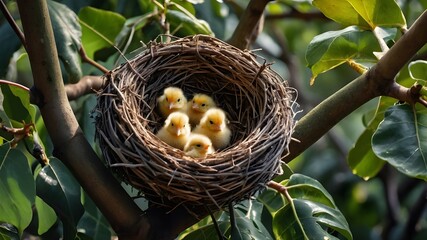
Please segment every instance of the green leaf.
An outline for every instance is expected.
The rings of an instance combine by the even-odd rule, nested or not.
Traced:
[[[345,239],[352,239],[348,224],[339,210],[337,209],[326,206],[320,203],[299,199],[293,199],[291,204],[289,204],[278,212],[274,217],[273,222],[273,230],[277,239],[340,239],[335,236],[335,233],[340,233]]]
[[[76,226],[84,212],[84,209],[80,201],[81,197],[80,186],[65,166],[56,158],[52,158],[50,161],[50,165],[44,166],[37,176],[36,181],[37,195],[45,202],[54,209],[63,224],[64,230],[64,238],[74,238],[77,232]]]
[[[41,199],[40,197],[36,196],[35,202],[35,206],[37,210],[38,224],[38,234],[43,234],[49,230],[56,222],[57,220],[57,216],[54,210]]]
[[[49,12],[55,37],[55,40],[62,69],[62,74],[65,82],[75,83],[79,81],[82,75],[79,53],[81,46],[81,29],[79,23],[78,23],[76,14],[65,5],[52,1],[48,1]]]
[[[426,82],[427,80],[427,61],[423,60],[417,60],[412,62],[408,65],[410,77],[415,80],[420,81]]]
[[[0,27],[0,50],[1,54],[0,63],[0,78],[4,78],[8,69],[9,64],[10,60],[15,52],[20,48],[21,44],[20,40],[10,26],[10,24],[6,22],[3,22]]]
[[[226,18],[229,14],[228,7],[216,0],[207,0],[200,4],[194,6],[196,9],[198,18],[202,19],[209,23],[210,26],[215,34],[215,36],[222,39],[226,33]]]
[[[287,187],[288,193],[294,198],[303,199],[324,204],[325,205],[334,208],[336,208],[335,204],[332,197],[322,185],[316,180],[301,174],[293,174],[289,180],[281,182]]]
[[[273,189],[269,188],[266,188],[257,198],[257,200],[263,203],[265,207],[269,210],[269,212],[273,215],[280,209],[284,206],[285,206],[285,202],[283,198],[282,194],[281,194]]]
[[[420,178],[426,181],[427,177],[427,108],[416,109],[407,104],[390,107],[386,112],[384,120],[380,124],[372,139],[373,150],[376,155],[388,162],[403,173],[412,177]]]
[[[306,52],[306,60],[309,68],[311,68],[312,74],[311,84],[313,84],[315,79],[319,74],[327,71],[347,62],[351,61],[374,62],[376,59],[372,52],[380,51],[378,43],[372,33],[365,31],[363,31],[357,27],[352,26],[338,31],[332,31],[321,34],[315,37],[310,43]]]
[[[342,0],[338,1],[322,0],[313,0],[313,5],[317,7],[327,17],[337,22],[346,26],[355,25],[364,28],[373,30],[376,26],[399,27],[406,27],[406,21],[402,12],[398,4],[393,0]]]
[[[375,176],[382,168],[385,163],[382,159],[378,158],[374,153],[372,149],[371,139],[379,124],[384,118],[384,113],[387,108],[393,105],[396,100],[394,98],[386,97],[381,97],[379,101],[373,117],[369,121],[365,130],[358,139],[355,144],[353,148],[350,150],[347,161],[353,173],[367,180]]]
[[[218,234],[211,220],[209,215],[209,217],[207,217],[197,224],[191,227],[192,229],[190,230],[182,236],[178,237],[178,239],[183,240],[190,240],[211,239],[218,239]],[[221,220],[217,220],[218,223],[220,231],[224,234],[226,231],[230,226],[230,225],[229,221]]]
[[[86,7],[81,9],[78,15],[79,19],[82,29],[82,41],[86,54],[89,58],[94,59],[94,54],[99,50],[106,48],[111,47],[115,45],[115,39],[121,31],[126,19],[119,14],[114,12],[98,9],[91,7]]]
[[[184,37],[190,35],[200,34],[213,35],[213,33],[208,23],[203,20],[197,19],[193,15],[176,10],[168,10],[166,13],[166,19],[170,24],[170,30],[172,34],[180,37]]]
[[[346,220],[334,203],[330,195],[318,181],[300,174],[295,174],[287,181],[283,181],[282,184],[287,190],[283,193],[287,201],[287,205],[279,210],[273,217],[273,231],[277,239],[336,239],[335,232],[347,239],[353,239]]]
[[[9,148],[9,144],[3,144],[0,148],[0,222],[10,223],[18,229],[19,234],[22,234],[23,230],[30,224],[32,217],[32,205],[35,200],[35,189],[33,177],[28,161],[24,154],[18,150]]]
[[[13,126],[17,127],[22,126],[22,122],[29,123],[34,122],[36,109],[30,104],[29,95],[29,91],[19,87],[13,85],[7,84],[0,84],[1,89],[4,97],[3,102],[3,106],[4,110],[8,117],[12,122]]]
[[[267,240],[269,239],[273,239],[270,234],[261,221],[261,215],[263,206],[260,202],[254,201],[246,201],[239,204],[234,207],[235,209],[234,213],[235,215],[236,228],[235,234],[231,233],[231,239],[263,239]]]
[[[83,200],[84,204],[85,212],[78,224],[79,231],[83,231],[86,235],[91,237],[91,239],[111,239],[111,235],[110,226],[102,214],[96,206],[94,202],[82,191]]]

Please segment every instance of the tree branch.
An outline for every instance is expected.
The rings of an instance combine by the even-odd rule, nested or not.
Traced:
[[[427,31],[424,30],[427,23],[427,10],[420,17],[413,25],[378,62],[369,71],[357,78],[322,102],[303,117],[297,122],[292,137],[299,141],[291,141],[289,148],[291,153],[285,157],[284,161],[289,162],[314,143],[340,121],[359,107],[370,100],[380,95],[393,96],[400,96],[405,94],[408,89],[400,86],[396,93],[394,77],[400,70],[427,42]]]
[[[80,79],[78,83],[65,85],[66,94],[67,96],[69,101],[77,99],[82,96],[90,93],[94,93],[96,91],[101,89],[104,83],[104,79],[100,76],[85,76],[81,79]]]
[[[257,30],[257,26],[262,18],[265,6],[272,0],[251,0],[248,5],[246,9],[243,13],[240,19],[239,23],[234,32],[232,36],[228,41],[228,43],[240,49],[247,49],[250,45],[252,41],[253,37],[252,37],[255,30]]]
[[[27,40],[28,53],[34,78],[34,85],[32,93],[38,94],[40,111],[55,148],[54,155],[64,162],[88,194],[93,200],[121,239],[171,239],[187,227],[197,221],[180,207],[169,213],[162,209],[150,209],[144,216],[138,207],[106,168],[94,152],[82,133],[70,107],[62,80],[56,47],[46,1],[42,0],[29,1],[17,0],[23,27]]]

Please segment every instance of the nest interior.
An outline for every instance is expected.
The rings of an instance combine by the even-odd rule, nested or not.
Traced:
[[[115,171],[120,178],[141,191],[150,202],[170,207],[181,205],[193,206],[203,205],[212,208],[221,208],[226,204],[246,199],[264,187],[267,182],[281,172],[281,157],[287,153],[293,126],[292,96],[286,82],[265,63],[258,63],[256,55],[248,51],[243,51],[212,37],[200,35],[176,39],[168,43],[150,42],[142,53],[104,76],[106,84],[98,96],[98,101],[96,109],[96,135],[101,147],[107,165]],[[227,114],[229,126],[233,133],[230,145],[201,161],[197,161],[185,155],[183,151],[171,147],[157,138],[155,134],[161,127],[164,121],[158,113],[156,107],[157,98],[162,94],[164,88],[174,86],[181,87],[189,100],[195,92],[209,94]]]

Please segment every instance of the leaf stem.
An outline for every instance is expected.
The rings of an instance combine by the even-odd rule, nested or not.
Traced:
[[[298,218],[298,213],[297,213],[295,205],[292,198],[286,188],[287,187],[282,187],[284,188],[283,192],[281,192],[285,197],[289,203],[291,207],[293,213],[295,217],[297,223],[300,228],[302,233],[304,237],[304,239],[309,239],[304,230],[304,228],[301,222],[299,216]]]
[[[8,22],[20,40],[26,50],[26,42],[25,37],[23,33],[19,27],[16,22],[11,15],[6,6],[3,0],[0,0],[0,9]]]
[[[13,82],[6,80],[0,79],[0,84],[4,84],[17,87],[29,92],[31,90],[25,86],[22,85],[15,82]]]
[[[109,72],[109,70],[103,66],[87,56],[85,51],[83,47],[81,47],[79,51],[79,53],[82,59],[82,61],[88,63],[97,68],[102,72],[105,74],[105,73]]]
[[[382,37],[381,36],[379,32],[380,28],[379,27],[375,27],[372,32],[373,32],[374,35],[378,42],[383,53],[387,52],[389,49],[388,45],[386,43]]]

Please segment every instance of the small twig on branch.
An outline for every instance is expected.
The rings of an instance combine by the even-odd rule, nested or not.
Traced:
[[[10,142],[10,144],[11,148],[15,148],[20,141],[30,136],[34,128],[34,123],[27,123],[29,124],[23,123],[23,128],[18,128],[8,127],[0,123],[0,129],[3,131],[13,135],[14,137]]]
[[[14,30],[15,33],[19,38],[25,49],[26,47],[26,42],[25,37],[23,33],[19,27],[16,22],[11,15],[7,8],[7,7],[3,1],[4,0],[1,0],[0,3],[0,9],[13,30]]]
[[[74,100],[84,95],[89,94],[101,89],[104,83],[104,79],[100,76],[84,76],[78,83],[65,85],[65,88],[67,96],[69,101]]]
[[[423,85],[417,84],[414,85],[409,88],[404,87],[394,82],[390,88],[390,92],[386,95],[408,103],[412,105],[416,103],[419,103],[426,107],[427,107],[427,100],[423,99],[421,94],[420,93],[422,86]]]
[[[109,70],[95,61],[87,57],[85,50],[84,50],[82,46],[79,51],[79,53],[81,57],[82,61],[92,65],[97,68],[104,73],[104,74],[108,72]]]

